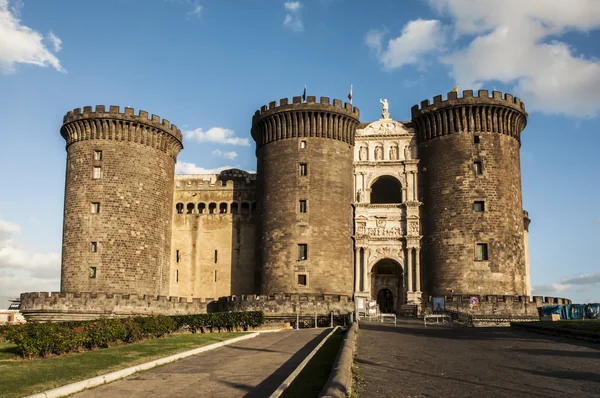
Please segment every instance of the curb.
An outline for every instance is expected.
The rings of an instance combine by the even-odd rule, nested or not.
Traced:
[[[311,352],[285,380],[270,396],[269,398],[276,398],[280,397],[283,392],[287,389],[298,375],[304,368],[316,353],[333,333],[340,327],[336,325],[332,330],[327,336],[322,339],[319,343]]]
[[[582,340],[593,343],[600,343],[600,333],[591,332],[561,328],[537,325],[532,325],[525,323],[510,323],[511,328],[542,334],[549,335],[558,336],[566,338]]]
[[[93,387],[112,382],[143,370],[147,370],[159,366],[221,347],[227,345],[256,337],[261,333],[256,332],[251,334],[212,344],[162,358],[109,373],[49,390],[26,397],[27,398],[55,398],[67,396]]]
[[[345,398],[351,392],[353,383],[352,372],[352,368],[356,343],[358,325],[357,321],[353,323],[346,333],[346,335],[333,366],[328,380],[318,396],[321,398]]]

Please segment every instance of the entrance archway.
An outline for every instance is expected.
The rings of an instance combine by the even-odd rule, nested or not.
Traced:
[[[398,204],[402,203],[402,187],[400,182],[397,178],[390,176],[384,176],[386,175],[380,177],[372,184],[371,189],[370,204]]]
[[[389,289],[385,288],[380,290],[377,294],[377,304],[381,313],[392,313],[394,310],[394,298],[392,293]]]
[[[397,261],[387,258],[378,261],[371,270],[371,299],[376,301],[381,312],[392,313],[396,312],[401,304],[405,302],[403,286],[403,272],[402,267]]]

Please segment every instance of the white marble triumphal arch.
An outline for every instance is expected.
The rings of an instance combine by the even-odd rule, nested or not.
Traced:
[[[415,131],[410,122],[402,123],[391,119],[385,106],[380,120],[367,124],[361,124],[356,132],[354,170],[355,184],[355,235],[355,298],[377,301],[382,312],[398,312],[402,305],[419,303],[421,299],[421,277],[420,264],[421,230],[419,213],[420,205],[417,189],[418,159]]]

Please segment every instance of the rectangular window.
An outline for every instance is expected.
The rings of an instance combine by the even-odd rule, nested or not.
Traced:
[[[94,179],[98,179],[102,178],[102,168],[97,166],[94,166],[93,169],[93,177]]]
[[[300,147],[301,149],[305,149],[307,145],[307,142],[304,140],[300,142]]]
[[[96,253],[97,251],[97,242],[91,242],[90,250],[92,253]]]
[[[484,201],[475,201],[473,204],[473,210],[477,212],[484,212],[485,210],[485,206]]]
[[[298,244],[298,259],[299,261],[306,260],[307,258],[307,244]]]
[[[90,267],[89,270],[89,278],[96,278],[97,270],[96,272],[96,267]]]
[[[100,203],[98,202],[92,202],[91,205],[91,212],[92,214],[96,214],[100,213]]]
[[[102,151],[98,150],[95,150],[94,153],[94,160],[99,161],[103,160],[102,159]]]
[[[487,261],[489,257],[488,256],[488,245],[485,243],[478,243],[476,246],[476,254],[475,259],[478,261]]]
[[[308,168],[306,163],[301,163],[299,166],[300,177],[301,176],[307,176],[307,172]]]
[[[216,249],[214,252],[214,261],[215,265],[217,262],[217,258],[218,252]]]
[[[474,138],[474,142],[475,144],[479,144],[480,142],[480,137],[479,135],[475,135]]]
[[[299,274],[298,277],[298,285],[303,286],[307,286],[307,275],[303,274]]]
[[[307,213],[307,201],[305,200],[300,200],[299,203],[299,209],[300,213]]]
[[[217,270],[214,270],[214,282],[218,281],[217,280]]]
[[[481,161],[478,161],[474,162],[474,170],[476,175],[481,175],[483,174],[482,163]]]
[[[180,254],[179,250],[176,250],[176,262],[179,263],[180,261]]]
[[[179,272],[180,271],[176,270],[176,283],[178,283],[179,277]]]

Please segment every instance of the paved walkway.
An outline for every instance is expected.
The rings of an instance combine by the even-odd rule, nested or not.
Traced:
[[[122,397],[130,398],[189,397],[268,397],[289,375],[327,334],[331,329],[303,329],[266,333],[254,338],[223,347],[147,371],[135,374],[125,379],[73,395],[78,398],[103,397],[117,398]]]
[[[359,323],[358,352],[355,361],[363,381],[359,383],[358,398],[377,397],[586,397],[600,397],[600,346],[556,337],[544,336],[508,328],[467,328],[456,326],[452,329],[441,326],[423,327],[422,322],[398,320],[398,325],[375,323]]]

